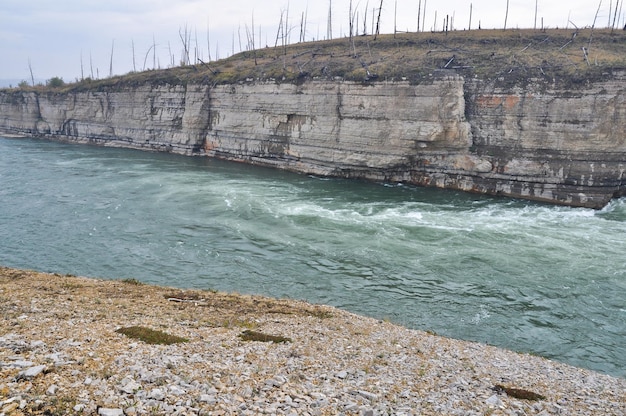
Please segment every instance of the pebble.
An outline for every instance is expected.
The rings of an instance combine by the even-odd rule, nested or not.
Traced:
[[[99,408],[98,411],[98,415],[101,416],[124,416],[124,412],[122,409],[108,408]]]
[[[149,299],[149,288],[140,288],[135,296],[126,285],[122,292],[103,283],[90,299],[100,298],[100,303],[63,305],[55,295],[46,306],[41,300],[39,316],[30,311],[28,331],[18,335],[15,327],[0,326],[6,334],[0,337],[0,412],[8,415],[23,408],[23,414],[42,414],[51,403],[72,400],[70,409],[77,413],[103,416],[134,415],[250,415],[265,414],[310,416],[340,414],[367,416],[399,415],[537,415],[567,414],[624,416],[626,381],[553,362],[539,357],[514,353],[485,345],[447,339],[331,309],[332,317],[322,318],[300,314],[260,313],[253,316],[237,316],[243,322],[253,322],[258,330],[291,338],[293,342],[281,344],[242,341],[238,336],[243,331],[240,326],[215,324],[220,315],[209,307],[178,303],[170,309],[159,309],[171,306],[162,295]],[[163,328],[190,339],[187,343],[164,346],[137,342],[115,333],[121,322],[127,321],[154,328]],[[531,402],[493,393],[496,384],[533,390],[546,396],[546,400]],[[73,320],[72,326],[57,318],[63,313]],[[12,302],[19,302],[29,296],[12,296]],[[123,303],[127,297],[137,303]],[[19,309],[28,312],[29,303]]]
[[[17,376],[18,381],[19,380],[24,379],[28,380],[36,377],[42,373],[45,370],[46,366],[44,365],[39,365],[37,366],[31,367],[19,372]]]

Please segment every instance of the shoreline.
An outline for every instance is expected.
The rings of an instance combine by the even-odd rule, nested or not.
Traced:
[[[478,343],[450,339],[322,305],[313,305],[300,301],[153,286],[133,280],[101,280],[0,267],[0,414],[12,415],[27,414],[214,414],[358,415],[513,414],[521,415],[578,414],[624,415],[626,411],[626,380],[555,362],[542,357],[518,353]],[[152,345],[117,332],[130,326],[157,330],[184,340],[170,345]],[[251,333],[255,340],[246,341]]]

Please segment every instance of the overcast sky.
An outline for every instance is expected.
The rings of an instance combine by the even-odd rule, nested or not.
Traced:
[[[327,38],[329,0],[65,0],[0,0],[0,79],[30,80],[29,61],[36,79],[45,80],[55,76],[71,81],[81,77],[81,56],[84,76],[105,77],[109,75],[111,54],[113,49],[113,74],[120,74],[154,67],[154,63],[161,68],[170,66],[173,54],[178,65],[181,57],[182,45],[179,33],[186,27],[191,34],[194,49],[197,41],[199,58],[205,61],[218,57],[223,58],[240,51],[240,42],[244,50],[247,43],[246,29],[251,30],[253,18],[256,46],[274,46],[281,14],[288,17],[292,43],[299,40],[302,14],[306,12],[306,41]],[[418,5],[421,4],[422,19],[426,30],[441,29],[446,15],[453,19],[454,29],[465,30],[470,22],[470,4],[472,11],[472,28],[500,28],[504,26],[507,0],[396,0],[384,0],[381,18],[381,33],[393,33],[395,13],[398,29],[415,31],[417,27]],[[554,27],[592,26],[600,0],[537,0],[537,26]],[[507,28],[532,28],[535,24],[535,0],[509,0]],[[348,28],[349,0],[332,0],[332,37],[346,36]],[[359,33],[363,31],[363,17],[367,6],[367,31],[371,33],[372,11],[380,5],[380,0],[353,0],[353,8],[358,11]],[[608,26],[617,0],[602,0],[596,26]],[[626,14],[626,6],[621,12],[621,28]],[[151,49],[156,43],[156,55]]]

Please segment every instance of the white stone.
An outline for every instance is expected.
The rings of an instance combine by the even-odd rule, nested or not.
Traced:
[[[122,409],[112,408],[102,408],[98,409],[98,415],[101,416],[124,416],[124,413]]]
[[[37,376],[43,372],[47,366],[43,365],[38,365],[40,366],[31,367],[18,373],[17,379],[31,379]]]
[[[120,390],[128,394],[132,394],[143,387],[139,383],[133,380],[130,380],[121,387]]]
[[[485,402],[488,405],[492,407],[499,407],[503,404],[500,398],[497,394],[494,394],[488,398]]]
[[[162,389],[158,388],[157,388],[150,390],[150,391],[147,397],[150,399],[158,400],[162,400],[165,398],[165,394]]]

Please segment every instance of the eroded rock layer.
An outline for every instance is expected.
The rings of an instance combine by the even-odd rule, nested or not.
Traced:
[[[626,193],[626,73],[613,73],[606,79],[572,89],[530,82],[514,87],[465,78],[452,72],[440,71],[419,86],[403,82],[381,82],[365,84],[342,81],[309,81],[299,84],[268,82],[243,82],[231,85],[148,85],[121,87],[115,89],[63,93],[12,91],[0,93],[0,131],[73,142],[202,155],[263,165],[312,174],[406,183],[525,198],[567,205],[601,208],[612,198]]]

